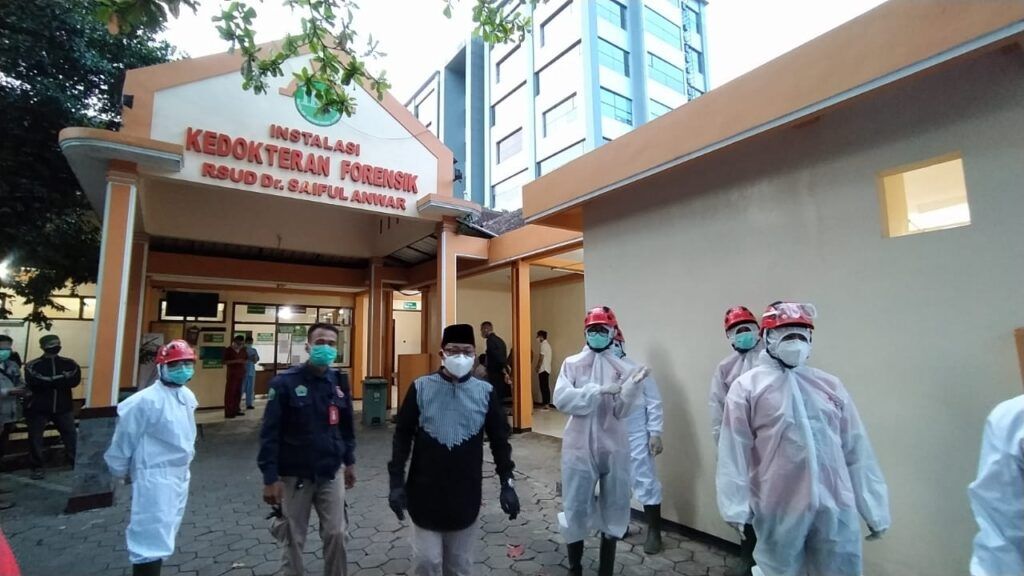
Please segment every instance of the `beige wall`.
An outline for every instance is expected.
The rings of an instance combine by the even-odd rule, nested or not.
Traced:
[[[965,491],[974,476],[984,418],[994,405],[1023,391],[1012,331],[1024,324],[1021,288],[1024,284],[1024,244],[1019,239],[1024,212],[1024,61],[1018,53],[990,55],[917,81],[829,114],[816,123],[743,144],[673,176],[649,179],[644,190],[614,194],[585,211],[586,301],[613,305],[630,339],[631,354],[651,363],[666,401],[666,455],[659,460],[667,518],[724,538],[734,537],[716,510],[714,481],[715,457],[706,405],[711,371],[728,350],[720,326],[724,309],[740,303],[759,310],[776,298],[814,301],[820,313],[811,363],[841,377],[859,408],[889,485],[894,525],[884,541],[865,544],[865,574],[903,576],[965,574],[975,526]],[[973,224],[961,228],[890,239],[882,237],[876,176],[879,171],[956,151],[962,151]]]
[[[484,353],[485,345],[479,334],[479,325],[486,320],[492,322],[495,333],[505,341],[507,347],[511,350],[512,340],[512,297],[510,285],[504,286],[490,282],[482,282],[475,278],[459,279],[457,284],[456,315],[458,323],[470,323],[476,332],[478,355]]]
[[[552,374],[550,380],[552,391],[563,361],[568,356],[578,353],[584,345],[583,328],[583,320],[585,312],[584,285],[583,277],[579,276],[578,280],[570,283],[533,285],[531,292],[531,324],[534,335],[539,330],[546,330],[552,350]],[[534,375],[534,400],[539,403],[540,395],[536,375]],[[535,344],[533,353],[539,352]]]

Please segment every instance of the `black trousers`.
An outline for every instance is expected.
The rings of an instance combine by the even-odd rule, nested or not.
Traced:
[[[547,371],[538,373],[539,382],[539,386],[541,393],[541,401],[542,405],[547,406],[551,404],[551,393],[549,379],[550,375]]]
[[[41,468],[43,464],[43,434],[48,423],[52,421],[58,430],[66,451],[67,456],[73,463],[75,459],[77,442],[77,432],[73,412],[51,414],[28,412],[26,416],[30,448],[30,459],[33,468]]]

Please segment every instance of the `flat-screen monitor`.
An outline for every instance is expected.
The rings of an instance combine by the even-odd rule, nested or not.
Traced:
[[[218,307],[219,295],[214,293],[171,291],[166,293],[166,315],[182,317],[197,317],[214,318],[218,316]]]

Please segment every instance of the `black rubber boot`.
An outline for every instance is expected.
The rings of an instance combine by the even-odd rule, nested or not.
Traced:
[[[644,509],[648,532],[644,547],[644,553],[650,555],[659,554],[662,550],[661,525],[661,504],[644,506]]]
[[[752,572],[751,570],[755,563],[753,556],[753,552],[756,545],[756,537],[752,526],[748,524],[744,528],[744,538],[741,543],[740,557],[738,563],[726,572],[726,576],[751,576]]]
[[[132,576],[159,576],[161,571],[162,564],[162,560],[156,560],[156,561],[140,564],[133,564]]]
[[[568,560],[569,568],[567,574],[569,576],[582,576],[582,560],[584,549],[584,541],[580,541],[567,544]]]
[[[617,539],[612,538],[602,535],[600,548],[598,576],[612,576],[614,572],[614,567],[617,543]]]

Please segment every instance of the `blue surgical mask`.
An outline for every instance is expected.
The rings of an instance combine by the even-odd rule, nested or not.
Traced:
[[[319,345],[312,345],[310,351],[310,362],[313,366],[322,367],[328,366],[335,361],[338,353],[337,349],[334,346],[326,344]]]
[[[752,332],[743,332],[741,333],[737,333],[733,338],[733,346],[739,351],[743,352],[751,350],[757,343],[758,339],[756,333]]]
[[[0,362],[5,362],[10,358],[11,354],[11,350],[9,349],[0,349]]]
[[[612,342],[612,336],[610,332],[586,332],[586,340],[587,344],[592,350],[600,352],[608,348]]]
[[[183,364],[181,365],[167,368],[165,372],[167,380],[176,385],[184,385],[192,379],[194,375],[194,365]]]

